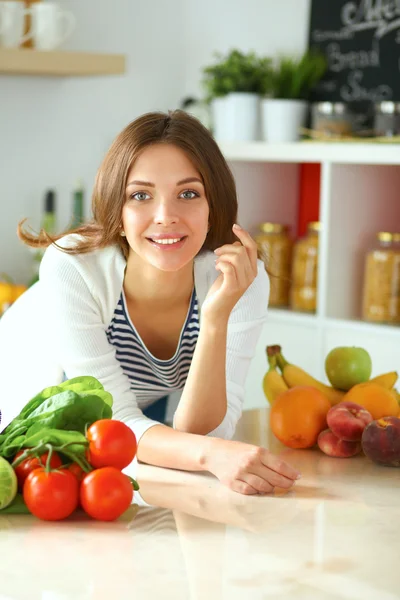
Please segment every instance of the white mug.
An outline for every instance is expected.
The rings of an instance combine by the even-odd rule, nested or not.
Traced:
[[[61,45],[72,33],[76,25],[76,20],[74,14],[60,8],[57,3],[51,2],[40,2],[32,5],[30,9],[31,17],[31,27],[34,45],[37,50],[51,50]]]
[[[25,24],[25,15],[29,14],[30,10],[25,8],[25,2],[13,0],[0,0],[0,47],[11,48],[17,47],[32,37],[32,29],[24,36]]]

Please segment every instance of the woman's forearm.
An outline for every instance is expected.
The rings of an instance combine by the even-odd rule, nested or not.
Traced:
[[[209,457],[213,451],[213,445],[219,442],[217,439],[178,431],[163,425],[155,425],[146,431],[141,438],[138,445],[137,457],[140,462],[162,467],[191,471],[204,471],[208,470]]]
[[[218,427],[225,417],[227,406],[226,381],[226,355],[227,333],[227,321],[222,320],[216,325],[205,320],[201,323],[199,335],[186,382],[175,414],[174,427],[180,431],[204,435]]]

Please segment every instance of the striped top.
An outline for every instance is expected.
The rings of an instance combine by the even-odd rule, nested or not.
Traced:
[[[194,289],[188,311],[180,336],[178,345],[174,356],[167,360],[158,359],[148,350],[131,320],[127,309],[125,296],[123,290],[121,294],[111,322],[106,332],[109,343],[116,348],[116,357],[129,380],[131,389],[135,394],[139,408],[143,410],[162,397],[184,388],[199,333],[199,321],[198,300]]]

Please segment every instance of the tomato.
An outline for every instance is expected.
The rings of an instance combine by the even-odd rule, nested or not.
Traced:
[[[40,460],[33,456],[28,458],[23,461],[14,469],[17,476],[18,484],[21,491],[25,481],[29,474],[34,470],[43,466],[46,466],[48,454],[48,451],[40,456]],[[50,464],[51,469],[55,469],[60,467],[62,465],[62,461],[57,453],[53,452],[51,457]],[[16,455],[14,459],[15,460],[23,454],[24,450],[20,450]]]
[[[80,482],[81,482],[86,474],[80,466],[76,463],[72,463],[68,466],[68,470],[75,475],[79,483]]]
[[[135,435],[131,429],[121,421],[110,419],[104,419],[97,421],[90,426],[87,432],[86,436],[89,441],[89,453],[88,460],[93,467],[98,468],[110,466],[121,470],[128,466],[132,461],[136,454],[137,444]]]
[[[66,469],[55,471],[46,472],[45,468],[38,468],[31,472],[26,479],[23,488],[23,498],[30,512],[40,519],[52,521],[66,518],[77,508],[79,500],[79,484],[76,476]]]
[[[103,521],[111,521],[116,519],[124,513],[129,507],[133,498],[133,489],[129,478],[118,469],[114,467],[104,467],[95,470],[86,475],[81,484],[80,493],[80,502],[82,507],[87,514],[95,519]]]

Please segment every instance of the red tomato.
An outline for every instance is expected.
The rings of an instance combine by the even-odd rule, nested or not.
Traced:
[[[87,514],[95,519],[103,521],[111,521],[116,519],[124,513],[129,507],[133,498],[133,490],[132,485],[128,477],[115,467],[105,467],[93,471],[85,476],[81,484],[80,493],[80,502],[82,507]]]
[[[131,429],[121,421],[109,419],[104,419],[97,421],[90,426],[87,432],[86,436],[89,441],[89,455],[88,460],[93,467],[98,468],[110,466],[122,470],[130,464],[135,456],[137,448],[137,444],[135,435]]]
[[[46,466],[48,454],[48,451],[40,456],[41,464],[38,458],[34,457],[30,457],[21,462],[18,466],[14,469],[17,476],[18,484],[21,491],[25,481],[29,474],[34,470],[42,467],[42,465]],[[51,469],[55,469],[60,467],[62,465],[62,461],[57,453],[53,452],[51,458],[50,465]],[[14,459],[15,460],[23,454],[24,450],[20,450],[16,455]]]
[[[75,475],[78,480],[78,482],[81,482],[86,474],[80,466],[76,463],[73,463],[68,466],[68,470]]]
[[[76,476],[66,469],[48,472],[43,468],[39,468],[31,472],[24,483],[23,492],[23,498],[30,512],[40,519],[52,521],[66,518],[77,508],[79,500],[79,484]]]

